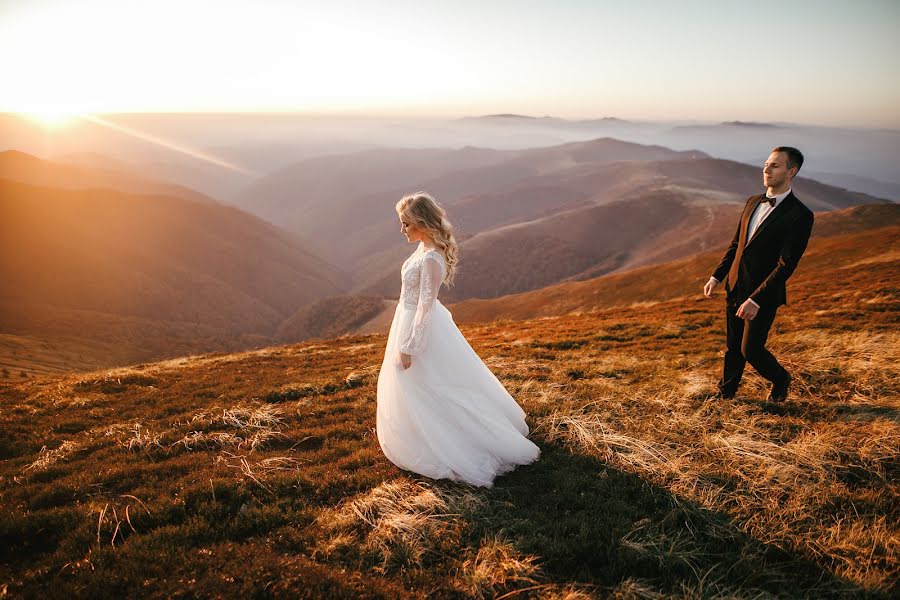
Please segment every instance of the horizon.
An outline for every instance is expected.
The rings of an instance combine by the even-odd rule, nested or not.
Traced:
[[[5,67],[7,90],[0,102],[0,112],[63,116],[78,114],[284,114],[432,118],[447,118],[508,113],[585,120],[608,114],[628,121],[775,122],[854,128],[900,129],[900,42],[892,29],[900,17],[900,4],[882,0],[854,3],[799,1],[787,8],[780,2],[706,4],[697,0],[677,5],[655,1],[626,6],[603,2],[466,2],[421,4],[399,0],[373,6],[359,0],[341,0],[326,6],[278,1],[213,3],[209,1],[141,3],[88,0],[73,5],[59,0],[8,0],[0,5],[0,53],[18,58]],[[773,30],[783,44],[744,44]]]
[[[539,121],[551,120],[575,123],[598,121],[679,126],[690,125],[731,125],[751,127],[804,127],[826,129],[895,132],[900,133],[900,124],[894,127],[877,125],[849,124],[831,124],[815,121],[783,120],[756,120],[737,117],[721,119],[683,118],[627,118],[607,114],[566,117],[555,114],[534,114],[505,112],[444,114],[433,113],[411,114],[407,112],[394,113],[388,112],[268,110],[124,110],[75,113],[48,113],[8,110],[0,110],[0,115],[26,120],[50,130],[65,129],[80,120],[90,121],[90,117],[141,116],[183,117],[200,116],[265,117],[284,117],[318,119],[352,119],[418,121],[453,121],[471,119],[507,118]],[[608,135],[603,135],[599,137],[615,137]]]

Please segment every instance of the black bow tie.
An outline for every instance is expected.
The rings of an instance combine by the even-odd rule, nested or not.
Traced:
[[[776,203],[776,198],[774,197],[770,197],[766,196],[764,201],[768,202],[771,207],[774,207]]]

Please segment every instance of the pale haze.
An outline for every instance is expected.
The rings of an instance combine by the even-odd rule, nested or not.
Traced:
[[[900,36],[900,3],[889,1],[696,2],[516,1],[486,2],[434,2],[341,0],[330,2],[171,2],[2,0],[0,4],[0,53],[3,57],[0,111],[46,113],[133,112],[290,112],[452,116],[504,112],[579,118],[611,116],[630,119],[783,121],[857,127],[900,128]]]

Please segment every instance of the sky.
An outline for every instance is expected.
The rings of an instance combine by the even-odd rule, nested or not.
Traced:
[[[776,121],[900,129],[900,0],[704,0],[451,0],[330,0],[326,1],[284,0],[0,0],[0,111],[52,114],[123,112],[287,112],[427,116],[456,116],[503,113],[582,118],[611,116],[628,119]]]

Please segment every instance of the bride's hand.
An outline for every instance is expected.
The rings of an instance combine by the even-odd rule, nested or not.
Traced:
[[[406,353],[401,352],[400,357],[401,363],[404,369],[408,369],[411,365],[411,355]]]

